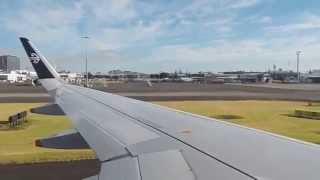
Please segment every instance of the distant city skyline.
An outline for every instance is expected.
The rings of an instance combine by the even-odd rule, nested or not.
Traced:
[[[76,72],[84,72],[84,53],[85,41],[81,37],[88,36],[88,56],[90,72],[106,72],[113,69],[127,70],[148,73],[164,71],[172,72],[177,69],[190,72],[205,71],[216,72],[238,70],[264,71],[272,68],[273,64],[284,69],[296,70],[296,51],[301,51],[301,72],[311,69],[320,69],[320,15],[319,10],[320,2],[315,0],[302,1],[298,0],[197,0],[175,1],[161,0],[153,1],[117,0],[90,0],[51,1],[36,0],[32,1],[22,0],[2,0],[0,4],[0,27],[2,31],[0,35],[0,55],[9,54],[18,56],[21,60],[21,68],[30,67],[25,54],[18,40],[18,36],[25,36],[31,39],[41,51],[58,70],[70,70]]]

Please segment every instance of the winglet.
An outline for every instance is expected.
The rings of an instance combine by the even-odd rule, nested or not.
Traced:
[[[35,70],[37,74],[39,79],[58,78],[59,76],[57,72],[55,70],[46,59],[45,57],[41,55],[41,54],[33,44],[28,39],[24,37],[20,37],[20,40],[29,58],[31,63]]]

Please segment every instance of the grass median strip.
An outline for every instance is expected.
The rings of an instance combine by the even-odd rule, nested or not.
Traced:
[[[287,115],[293,113],[297,109],[320,110],[320,106],[316,105],[312,106],[308,106],[306,102],[276,101],[256,101],[250,100],[248,101],[180,101],[156,102],[159,104],[184,111],[211,117],[213,117],[230,122],[249,127],[259,129],[278,134],[297,139],[318,144],[320,144],[320,121],[317,121],[305,118],[291,117]],[[235,118],[225,118],[226,116],[230,117],[231,116]]]
[[[210,117],[220,118],[226,121],[279,134],[293,138],[315,143],[320,144],[320,121],[287,116],[293,113],[295,109],[299,109],[320,110],[320,106],[307,106],[307,102],[271,101],[173,101],[171,102],[155,102],[155,103],[177,109],[185,111]],[[61,161],[68,161],[86,159],[92,159],[96,157],[92,150],[62,150],[36,147],[34,143],[36,139],[47,137],[65,130],[72,128],[71,122],[64,116],[53,116],[41,115],[29,113],[28,118],[28,122],[22,126],[17,128],[6,130],[0,130],[0,164],[13,164],[46,162]],[[6,121],[9,116],[15,113],[42,105],[35,103],[0,103],[0,121]]]
[[[94,152],[91,150],[63,150],[43,148],[35,146],[34,141],[37,139],[47,137],[65,130],[72,128],[71,122],[64,116],[53,116],[41,115],[29,113],[28,118],[28,123],[27,123],[20,127],[9,130],[0,130],[0,164],[4,164],[13,163],[17,164],[26,163],[47,162],[56,161],[68,161],[84,159],[91,159],[95,158]],[[42,104],[32,103],[0,103],[0,121],[6,121],[8,117],[12,114],[16,113],[23,110],[29,110],[30,108],[39,106]]]

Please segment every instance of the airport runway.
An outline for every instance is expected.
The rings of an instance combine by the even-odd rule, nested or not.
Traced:
[[[51,102],[52,100],[48,94],[46,93],[0,93],[0,103],[28,103],[45,102]]]
[[[285,84],[273,83],[270,83],[266,84],[238,84],[242,86],[255,87],[273,88],[278,89],[300,90],[311,91],[320,91],[320,84]]]
[[[19,98],[47,98],[50,96],[46,93],[0,93],[0,98],[14,98],[12,97]]]
[[[305,101],[320,101],[320,85],[316,85],[312,84],[304,85],[295,84],[291,85],[285,84],[247,84],[243,85],[223,84],[209,84],[205,85],[201,84],[183,83],[155,83],[152,87],[148,87],[145,83],[119,83],[117,84],[112,84],[107,87],[97,87],[98,90],[109,92],[145,101],[160,101],[183,100],[260,100],[282,100]],[[23,86],[15,87],[11,86],[7,87],[0,86],[0,103],[17,102],[48,102],[52,100],[46,93],[44,89],[40,87],[28,87]]]
[[[117,94],[140,100],[147,101],[169,101],[202,100],[278,100],[301,101],[313,101],[317,102],[320,101],[320,93],[314,94],[316,93],[298,92],[279,93],[257,92],[233,91],[227,91],[211,92],[159,92],[149,93],[151,92],[143,93],[115,93]]]
[[[153,83],[153,87],[149,87],[144,83],[129,83],[125,84],[115,84],[106,88],[96,88],[103,91],[111,92],[141,100],[150,101],[186,100],[258,100],[282,100],[305,101],[320,101],[320,85],[316,84],[309,84],[305,85],[295,84],[292,85],[288,84],[242,84],[243,85],[235,84],[203,84],[181,83]]]
[[[38,87],[34,87],[30,85],[31,86],[21,86],[6,84],[0,83],[0,94],[5,93],[46,93],[45,89],[39,86]]]
[[[17,165],[0,165],[0,179],[3,180],[81,180],[87,177],[95,175],[100,171],[100,166],[98,160],[84,160],[80,161],[68,162],[46,163],[33,164]]]

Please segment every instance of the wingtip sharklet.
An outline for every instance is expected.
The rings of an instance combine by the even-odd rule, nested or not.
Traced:
[[[27,55],[29,58],[31,63],[35,70],[37,74],[39,79],[58,78],[59,76],[58,74],[45,58],[44,58],[36,48],[30,41],[28,38],[24,37],[19,37],[20,40],[25,50]]]
[[[29,39],[25,37],[20,37],[18,38],[22,41],[29,41]]]

